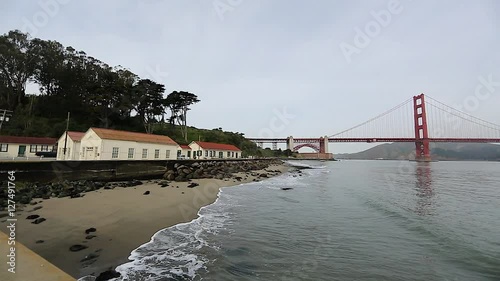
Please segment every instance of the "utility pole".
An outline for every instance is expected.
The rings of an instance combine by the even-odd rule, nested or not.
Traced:
[[[0,109],[0,131],[4,122],[8,122],[10,118],[12,115],[13,111],[8,110],[4,109]]]
[[[68,112],[67,119],[67,121],[65,133],[65,140],[63,152],[64,158],[65,161],[66,159],[67,142],[67,141],[69,125],[70,113],[71,112]]]

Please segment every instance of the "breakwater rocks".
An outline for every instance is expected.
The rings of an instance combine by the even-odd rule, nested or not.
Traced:
[[[182,164],[177,163],[172,167],[167,170],[163,177],[166,180],[182,182],[183,181],[188,181],[192,179],[207,178],[212,178],[219,179],[230,178],[233,173],[254,171],[257,170],[262,170],[274,164],[282,164],[282,161],[273,159],[271,160],[255,160],[227,162],[215,161],[194,161]]]
[[[58,198],[67,197],[76,198],[83,197],[85,193],[101,189],[113,189],[116,187],[132,187],[144,184],[139,180],[132,180],[117,182],[110,182],[86,180],[80,180],[72,181],[65,180],[61,181],[45,183],[35,182],[16,182],[16,203],[27,205],[37,205],[41,199]],[[284,162],[273,159],[265,159],[267,160],[213,161],[185,161],[173,164],[166,168],[166,172],[163,177],[165,180],[155,182],[164,187],[168,186],[168,181],[190,181],[191,179],[206,178],[226,179],[231,178],[233,173],[242,172],[247,172],[265,169],[271,165],[280,164]],[[0,191],[0,211],[6,210],[8,205],[8,190],[4,189]],[[257,175],[260,178],[265,178],[269,176],[265,173]],[[3,182],[1,186],[7,186],[7,182]],[[193,188],[197,185],[193,183],[189,187]],[[241,177],[233,177],[237,180],[241,180]]]

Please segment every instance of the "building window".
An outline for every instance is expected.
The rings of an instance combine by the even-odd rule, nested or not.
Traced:
[[[160,150],[159,149],[155,149],[154,158],[157,159],[158,159],[160,154]]]
[[[187,153],[187,158],[190,158],[191,156],[191,151],[188,150]]]
[[[147,158],[148,156],[148,149],[143,149],[142,152],[142,158]]]
[[[221,150],[219,153],[219,158],[223,158],[223,153]]]
[[[48,151],[48,145],[41,145],[41,151]]]
[[[235,158],[238,158],[238,153],[236,151]]]
[[[30,152],[32,153],[36,153],[37,151],[37,145],[30,145]]]
[[[133,159],[134,157],[134,148],[129,148],[128,151],[128,157],[129,159]]]
[[[228,159],[231,155],[231,152],[229,150],[227,153],[227,154]]]
[[[170,150],[166,150],[166,154],[164,155],[166,155],[166,159],[170,158]]]
[[[112,150],[112,158],[118,158],[119,148],[117,147],[113,147]]]
[[[205,150],[205,157],[208,157],[208,150]]]
[[[0,144],[0,152],[7,152],[8,150],[8,144]]]
[[[232,153],[232,157],[234,158],[234,150]]]

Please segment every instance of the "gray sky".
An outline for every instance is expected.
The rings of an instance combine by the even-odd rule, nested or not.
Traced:
[[[271,133],[276,136],[315,137],[330,135],[363,122],[422,92],[452,106],[460,106],[474,98],[480,77],[494,81],[490,91],[485,87],[477,105],[465,107],[469,114],[500,124],[500,12],[500,1],[423,1],[399,0],[364,1],[218,0],[126,0],[90,1],[58,0],[24,1],[0,1],[0,33],[15,29],[31,32],[34,37],[55,40],[80,50],[111,65],[122,65],[144,78],[149,78],[166,85],[167,93],[176,90],[190,91],[198,95],[202,101],[193,108],[188,117],[189,124],[204,128],[217,128],[242,132],[251,137],[267,136]],[[344,145],[330,145],[334,152],[351,152],[367,146],[357,144]],[[279,119],[284,110],[291,118]]]

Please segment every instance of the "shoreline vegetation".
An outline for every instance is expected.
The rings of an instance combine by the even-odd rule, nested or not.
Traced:
[[[117,276],[114,270],[118,265],[126,263],[131,252],[141,245],[150,241],[151,237],[160,230],[196,219],[201,208],[215,202],[221,188],[257,181],[261,181],[273,176],[280,175],[288,170],[289,166],[278,160],[259,162],[243,168],[239,167],[232,173],[215,174],[209,178],[186,179],[178,178],[173,180],[159,179],[128,182],[110,182],[95,190],[79,193],[79,196],[53,197],[48,199],[36,198],[32,199],[29,204],[19,206],[17,210],[18,226],[17,240],[33,251],[76,279],[91,275],[97,277],[97,280],[106,280]],[[4,212],[0,212],[2,222],[6,220]],[[171,173],[167,172],[163,178],[168,178]],[[187,167],[177,167],[181,172]]]

